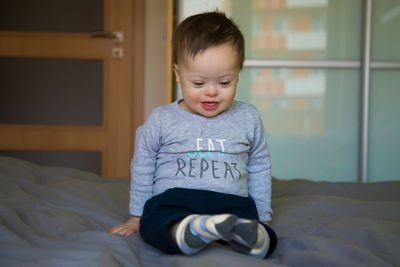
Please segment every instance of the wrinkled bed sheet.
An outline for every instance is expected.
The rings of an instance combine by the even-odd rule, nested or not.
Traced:
[[[27,162],[0,156],[0,266],[194,266],[373,266],[400,266],[400,182],[389,182],[369,184],[314,182],[303,180],[282,181],[277,179],[273,179],[273,205],[274,213],[272,226],[280,237],[277,249],[270,259],[259,260],[237,253],[219,245],[213,245],[194,256],[174,255],[166,255],[143,242],[139,235],[124,237],[108,234],[106,229],[125,221],[128,217],[129,180],[122,178],[103,178],[94,174],[73,169],[37,166]]]

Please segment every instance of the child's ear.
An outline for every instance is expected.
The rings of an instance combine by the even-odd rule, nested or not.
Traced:
[[[179,83],[180,83],[180,79],[179,68],[177,64],[175,62],[172,66],[173,70],[175,74],[176,82]]]

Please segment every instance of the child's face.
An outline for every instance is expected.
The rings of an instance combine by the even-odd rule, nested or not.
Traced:
[[[174,65],[174,69],[177,82],[181,83],[182,93],[184,100],[179,104],[183,109],[189,112],[211,118],[216,116],[230,107],[234,99],[238,80],[239,69],[237,61],[237,54],[236,49],[228,43],[209,48],[198,54],[193,58],[184,58],[183,62],[178,65]]]

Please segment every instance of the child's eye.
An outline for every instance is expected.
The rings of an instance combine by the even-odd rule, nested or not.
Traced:
[[[227,86],[231,84],[231,81],[223,81],[225,82],[221,82],[219,83],[223,86]]]
[[[204,85],[204,83],[202,82],[193,82],[193,85],[196,87],[200,87]]]

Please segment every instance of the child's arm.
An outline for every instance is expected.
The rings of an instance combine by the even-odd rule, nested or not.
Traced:
[[[257,111],[257,117],[255,121],[255,127],[254,138],[251,143],[248,166],[248,188],[250,196],[255,202],[260,220],[264,223],[270,221],[272,212],[271,205],[271,170],[270,155],[267,147],[266,138],[266,134],[260,117]]]
[[[157,155],[160,148],[160,126],[161,124],[158,119],[157,112],[153,111],[146,123],[138,128],[136,132],[134,157],[131,162],[131,175],[130,196],[129,211],[132,216],[141,216],[143,211],[144,206],[147,200],[153,196],[154,179],[157,162]]]
[[[145,202],[152,196],[153,188],[153,180],[156,164],[156,155],[159,145],[158,140],[159,132],[158,128],[159,124],[157,119],[157,115],[153,112],[146,123],[138,128],[136,132],[134,157],[131,163],[131,184],[129,210],[132,217],[123,224],[109,229],[109,233],[114,234],[118,234],[126,236],[139,232],[140,220]]]
[[[132,216],[131,218],[127,220],[124,224],[120,225],[114,227],[109,229],[108,232],[112,234],[117,234],[125,236],[128,236],[132,234],[138,233],[140,224],[140,217],[136,216]]]

